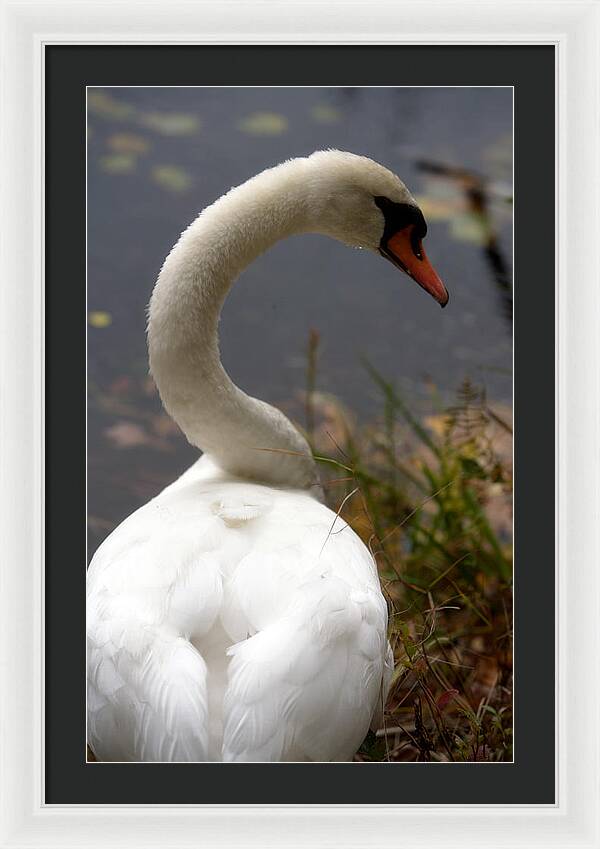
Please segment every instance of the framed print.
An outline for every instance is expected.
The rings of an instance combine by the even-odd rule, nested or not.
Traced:
[[[47,653],[46,737],[90,746],[90,762],[70,771],[65,760],[46,757],[48,801],[91,801],[99,791],[113,802],[133,801],[128,770],[139,770],[135,801],[219,803],[224,789],[240,803],[397,800],[390,774],[402,760],[413,765],[413,798],[440,783],[440,801],[554,801],[552,708],[527,721],[527,705],[552,704],[553,675],[544,681],[539,664],[523,678],[513,724],[519,750],[513,756],[511,460],[512,342],[511,257],[513,110],[521,131],[514,139],[516,161],[530,162],[522,142],[545,125],[534,168],[516,169],[521,191],[514,204],[517,218],[526,199],[547,197],[528,229],[528,255],[517,262],[524,275],[552,276],[552,255],[539,267],[552,225],[553,192],[554,52],[552,47],[488,48],[478,56],[481,87],[450,85],[467,80],[472,54],[465,47],[244,47],[179,47],[167,57],[159,47],[95,48],[84,61],[85,79],[105,79],[103,86],[87,85],[87,480],[89,566],[87,729],[76,725],[85,712],[73,696],[66,711],[56,677],[71,643],[64,619],[48,606],[45,621],[57,654]],[[313,486],[296,433],[255,421],[254,404],[240,395],[214,430],[203,409],[216,416],[231,386],[220,365],[200,380],[214,353],[195,348],[218,331],[190,329],[185,349],[163,367],[161,350],[180,345],[186,316],[175,320],[174,343],[164,338],[160,317],[185,269],[171,279],[167,260],[149,305],[148,338],[153,379],[148,376],[145,329],[148,280],[169,250],[160,231],[173,243],[196,205],[205,206],[232,182],[241,186],[202,214],[196,226],[219,235],[203,249],[184,236],[177,247],[196,269],[205,251],[219,253],[218,268],[204,271],[220,301],[231,285],[220,332],[223,361],[247,360],[248,372],[235,380],[303,424],[293,405],[299,382],[287,359],[302,360],[308,325],[330,350],[340,335],[350,373],[309,351],[310,387],[303,402],[314,422],[305,422],[329,510],[321,528],[312,499],[306,503],[302,480]],[[338,325],[372,272],[361,256],[299,237],[307,227],[356,245],[352,229],[374,207],[375,244],[381,237],[380,208],[407,208],[429,221],[428,244],[449,240],[442,257],[459,265],[450,310],[429,312],[418,288],[405,306],[396,304],[396,287],[368,294],[355,332]],[[337,749],[338,719],[320,744],[305,699],[319,700],[319,724],[337,711],[336,668],[348,681],[368,674],[347,636],[313,638],[305,614],[321,635],[330,633],[328,613],[291,613],[312,591],[312,569],[296,562],[315,562],[320,611],[331,596],[347,611],[343,587],[376,593],[364,577],[348,575],[346,561],[368,547],[375,552],[387,606],[391,672],[382,671],[383,644],[374,655],[373,694],[363,703],[350,688],[345,696],[360,722],[346,748]],[[66,123],[77,114],[61,94],[77,83],[79,57],[60,46],[46,48],[48,172],[61,174],[58,211],[47,218],[47,243],[55,245],[76,201],[75,160]],[[518,409],[552,410],[552,300],[518,297],[515,398]],[[198,595],[211,609],[206,626],[180,626],[179,577],[160,585],[167,572],[161,561],[147,580],[137,558],[128,566],[130,535],[150,560],[166,547],[174,552],[190,532],[193,552],[167,557],[200,558],[200,575],[213,577]],[[515,439],[517,460],[527,445],[529,474],[521,473],[515,496],[515,525],[546,527],[549,502],[533,510],[526,486],[551,492],[552,431],[527,437],[528,414]],[[442,87],[301,87],[307,68],[335,63],[345,76],[356,63],[388,75],[390,65],[413,67],[398,83],[430,82],[425,69],[459,63],[464,67]],[[168,672],[172,650],[186,653],[194,704],[209,696],[208,738],[170,726],[169,712],[178,714],[177,685]],[[229,473],[225,481],[199,476],[195,518],[173,528],[182,508],[162,489],[194,462],[208,439],[207,457]],[[190,65],[211,66],[197,81],[228,82],[225,66],[259,67],[245,87],[121,85],[133,65],[141,84],[168,58],[172,82],[190,81]],[[521,630],[534,594],[547,612],[553,608],[552,584],[517,570],[515,612]],[[85,361],[49,322],[48,335],[55,365],[73,387]],[[72,593],[74,578],[62,568],[49,531],[46,582],[56,593]],[[274,285],[251,302],[231,284],[240,263],[249,289],[255,267]],[[374,163],[391,161],[417,196],[413,207],[391,177]],[[449,298],[431,266],[420,286],[443,306]],[[302,681],[285,671],[294,652],[316,657]],[[241,652],[244,662],[229,661],[225,694],[210,695],[228,652]],[[365,400],[360,429],[360,392],[372,394],[374,386],[383,388],[384,420],[378,425],[375,401]],[[191,415],[177,396],[202,395],[204,384],[218,390]],[[370,360],[354,395],[343,393],[364,349]],[[171,781],[145,787],[142,763],[170,772]],[[266,682],[247,703],[235,675]],[[454,783],[431,775],[430,762],[463,771]],[[345,283],[325,289],[318,268],[334,266]],[[417,369],[431,375],[424,397],[407,382]],[[316,257],[305,281],[301,257],[289,260],[293,246]],[[538,317],[537,345],[529,349],[527,310]],[[384,713],[367,735],[373,698],[382,699]],[[288,219],[289,196],[301,211],[299,224],[265,224]],[[263,662],[260,645],[270,634],[282,644]],[[64,498],[51,498],[50,528],[60,522]],[[298,492],[293,524],[280,487]],[[261,63],[279,67],[279,87],[269,87]],[[527,535],[517,534],[515,561],[527,562]],[[266,308],[274,343],[258,347]],[[276,590],[262,558],[288,577]],[[192,761],[201,791],[180,783]],[[296,237],[258,258],[256,252],[285,235]],[[290,779],[274,789],[272,760]],[[524,668],[525,638],[513,648],[517,667]],[[328,379],[327,412],[320,410],[318,389]],[[226,559],[231,544],[244,553],[239,566]],[[316,775],[302,788],[293,781],[308,768]],[[319,673],[321,659],[338,650],[341,656]],[[186,310],[215,314],[214,306],[192,307],[183,295]],[[443,369],[432,355],[442,333]],[[379,311],[396,316],[385,334]],[[554,622],[547,615],[545,644],[551,643]],[[540,562],[552,563],[552,537]],[[496,86],[511,69],[513,87]],[[453,154],[453,121],[462,151]],[[86,776],[92,776],[93,796],[85,797]],[[248,183],[245,177],[283,161]],[[198,363],[186,378],[179,364]],[[394,469],[375,457],[384,450]],[[161,412],[155,385],[171,418]],[[365,191],[355,200],[347,184]],[[380,248],[387,257],[395,235]],[[418,352],[412,364],[401,350]],[[360,239],[370,245],[369,224]],[[410,269],[410,252],[398,261]],[[213,540],[204,554],[204,533]]]
[[[143,22],[128,2],[107,10],[94,3],[4,6],[2,420],[3,561],[3,845],[379,845],[405,843],[600,846],[595,800],[598,779],[597,2],[539,4],[536,10],[419,3],[367,9],[344,2],[318,12],[312,5],[210,3],[147,8]],[[218,471],[202,472],[193,485],[207,510],[173,525],[184,502],[158,493],[198,459],[198,447]],[[198,590],[201,599],[220,598],[204,630],[190,626],[187,536],[212,587]],[[145,577],[111,552],[143,544],[146,558],[160,546],[178,574],[164,584],[164,570],[146,565]],[[236,390],[217,360],[216,323],[225,288],[253,257],[258,258],[228,301],[220,330],[223,366],[270,408]],[[177,295],[189,307],[172,317],[173,293],[189,276],[207,277],[201,310],[188,292]],[[187,385],[196,387],[198,370],[215,392],[194,413]],[[202,351],[189,316],[215,314]],[[360,551],[380,572],[372,587],[355,564]],[[206,681],[206,738],[192,688]],[[85,564],[91,560],[87,629],[93,652],[86,658]],[[359,254],[321,236],[372,249]],[[153,280],[178,237],[205,207]],[[294,237],[260,257],[281,235]],[[199,524],[209,541],[198,555]]]

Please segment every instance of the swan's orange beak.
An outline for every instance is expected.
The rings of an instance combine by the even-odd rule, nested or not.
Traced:
[[[415,239],[413,234],[414,226],[412,224],[394,233],[388,240],[386,244],[380,247],[380,252],[397,266],[411,277],[443,307],[447,306],[449,295],[444,285],[426,255],[420,239]]]

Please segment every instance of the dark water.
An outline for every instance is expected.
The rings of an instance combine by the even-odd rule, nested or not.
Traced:
[[[339,397],[365,421],[378,413],[376,392],[360,361],[365,356],[417,404],[427,379],[449,398],[466,376],[485,386],[490,398],[509,403],[512,393],[512,333],[489,244],[491,237],[505,277],[510,277],[512,250],[512,94],[510,89],[196,89],[91,89],[89,105],[88,277],[89,473],[90,554],[116,523],[174,478],[196,455],[163,415],[146,375],[145,308],[163,259],[181,232],[200,210],[232,186],[281,160],[331,146],[371,156],[397,172],[420,201],[429,226],[425,248],[452,295],[444,312],[426,294],[382,259],[317,236],[296,237],[280,244],[249,268],[227,300],[220,329],[223,360],[233,379],[247,392],[282,406],[289,403],[304,386],[308,331],[314,327],[320,334],[318,387]],[[457,168],[483,177],[484,208],[473,202],[473,177],[456,172]]]

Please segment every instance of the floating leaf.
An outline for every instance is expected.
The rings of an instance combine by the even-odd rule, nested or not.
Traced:
[[[109,137],[107,141],[109,147],[118,154],[138,154],[145,153],[149,147],[148,141],[141,136],[131,133],[117,133]]]
[[[191,177],[184,169],[176,166],[165,165],[154,167],[152,171],[152,177],[157,184],[170,191],[177,193],[186,191],[190,186],[192,182]]]
[[[120,421],[105,430],[105,434],[114,445],[120,449],[127,449],[140,446],[147,445],[150,440],[148,435],[144,429],[139,425],[135,423],[126,421]]]
[[[199,119],[195,115],[187,113],[166,113],[152,112],[150,113],[143,113],[140,117],[140,121],[143,125],[164,135],[173,136],[189,135],[194,133],[199,129],[200,123]]]
[[[102,329],[108,327],[112,322],[112,316],[107,311],[91,311],[88,315],[88,321],[91,326]]]
[[[288,121],[286,117],[280,114],[267,112],[257,112],[249,115],[240,121],[238,125],[239,129],[243,132],[253,135],[273,136],[282,134],[286,132],[288,128]]]
[[[160,451],[172,451],[173,448],[166,439],[157,437],[150,434],[141,424],[124,419],[117,422],[104,431],[105,435],[113,444],[118,449],[124,450],[141,447],[146,447]]]
[[[339,123],[342,119],[342,113],[334,107],[325,103],[320,103],[312,107],[311,111],[311,115],[314,121],[318,123],[331,125],[332,124]]]
[[[108,173],[115,174],[121,174],[130,173],[135,169],[136,163],[136,158],[133,154],[119,153],[101,157],[99,161],[100,168]]]
[[[481,216],[477,216],[473,214],[455,216],[450,222],[450,232],[453,237],[461,241],[471,242],[478,245],[486,245],[489,237],[488,228],[485,221]]]
[[[123,120],[134,117],[136,110],[133,106],[122,101],[114,99],[111,94],[104,90],[92,90],[88,92],[87,104],[89,110],[93,113],[107,119],[118,120]]]

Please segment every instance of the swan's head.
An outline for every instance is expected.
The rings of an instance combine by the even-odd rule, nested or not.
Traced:
[[[412,278],[443,307],[448,303],[448,292],[427,257],[422,243],[427,231],[425,219],[415,200],[401,180],[385,167],[368,158],[336,150],[317,152],[308,157],[311,207],[319,231],[352,246],[370,249],[379,253]]]

